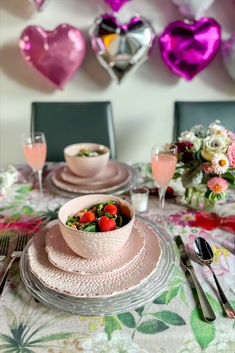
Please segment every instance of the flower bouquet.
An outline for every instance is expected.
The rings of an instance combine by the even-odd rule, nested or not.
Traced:
[[[228,188],[235,185],[235,134],[219,124],[219,121],[215,121],[206,128],[200,124],[193,127],[188,131],[182,132],[176,144],[178,147],[178,164],[174,175],[174,179],[180,178],[185,189],[184,196],[186,203],[196,208],[203,208],[209,206],[214,206],[216,200],[227,199],[228,195],[227,192]]]

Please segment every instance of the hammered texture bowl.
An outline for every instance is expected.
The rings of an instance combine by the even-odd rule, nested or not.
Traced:
[[[101,170],[105,168],[109,160],[110,154],[110,149],[104,145],[92,143],[80,143],[76,144],[70,145],[64,148],[64,156],[70,170],[76,175],[83,177],[91,177],[98,174]],[[102,154],[95,156],[90,157],[86,156],[76,156],[83,149],[93,151],[102,151]]]
[[[116,196],[99,194],[92,194],[78,197],[67,202],[60,209],[58,215],[58,219],[60,230],[65,241],[70,248],[77,254],[86,258],[95,258],[104,257],[116,252],[124,246],[130,235],[134,224],[135,212],[132,206],[126,201]],[[108,232],[87,232],[71,228],[65,224],[68,216],[72,216],[77,212],[86,208],[88,208],[95,204],[103,202],[107,202],[110,200],[115,201],[119,207],[119,210],[124,214],[130,217],[130,221],[124,226]]]

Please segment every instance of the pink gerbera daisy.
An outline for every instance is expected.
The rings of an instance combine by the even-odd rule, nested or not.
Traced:
[[[215,177],[211,179],[207,182],[207,184],[208,188],[212,191],[216,193],[220,194],[226,191],[229,185],[229,183],[223,178],[219,177]]]
[[[235,167],[235,141],[231,141],[233,142],[229,145],[228,151],[227,153],[230,164],[231,167]]]

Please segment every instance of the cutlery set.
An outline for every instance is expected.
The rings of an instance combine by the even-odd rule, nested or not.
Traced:
[[[10,236],[6,234],[0,237],[0,262],[3,266],[1,271],[0,274],[0,294],[2,293],[8,273],[14,261],[18,258],[20,258],[24,248],[27,243],[28,239],[28,238],[27,234],[19,234],[16,239],[14,239],[15,244],[11,252],[9,249],[10,241]]]
[[[178,248],[181,261],[184,266],[187,270],[191,277],[196,289],[202,312],[204,318],[206,322],[213,322],[216,318],[215,314],[212,308],[200,283],[192,264],[184,244],[179,234],[175,239],[176,244]],[[208,242],[204,238],[198,237],[194,243],[194,248],[197,259],[204,265],[208,266],[214,278],[215,282],[217,286],[223,308],[227,316],[231,318],[235,318],[235,313],[233,309],[229,303],[225,295],[211,266],[210,266],[213,261],[213,252]]]
[[[3,290],[7,276],[12,265],[15,260],[20,257],[28,240],[27,234],[19,234],[15,240],[14,248],[9,252],[10,238],[8,234],[0,236],[0,262],[3,266],[0,275],[0,296]],[[196,289],[202,312],[204,318],[206,322],[213,322],[216,318],[215,314],[212,308],[200,283],[190,259],[181,237],[179,235],[174,239],[178,248],[181,261],[187,271],[190,275]],[[216,284],[224,311],[228,317],[235,318],[235,313],[227,299],[210,264],[213,262],[213,252],[208,242],[203,237],[197,237],[194,243],[195,254],[198,260],[204,265],[208,266],[212,274]]]

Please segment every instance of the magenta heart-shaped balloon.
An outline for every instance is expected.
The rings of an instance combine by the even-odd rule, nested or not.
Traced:
[[[201,18],[200,20],[189,23],[178,21],[169,24],[161,35],[159,41],[162,58],[172,71],[188,80],[190,80],[201,71],[206,68],[208,64],[212,61],[219,48],[221,40],[221,31],[220,26],[214,19],[208,18]]]
[[[105,0],[111,7],[113,11],[118,12],[121,7],[127,2],[132,1],[130,0]]]
[[[34,69],[58,88],[62,90],[65,85],[74,75],[82,63],[86,52],[86,43],[84,37],[78,29],[67,24],[62,24],[53,31],[45,31],[41,26],[29,26],[23,31],[19,40],[19,46],[21,54],[26,63]]]

